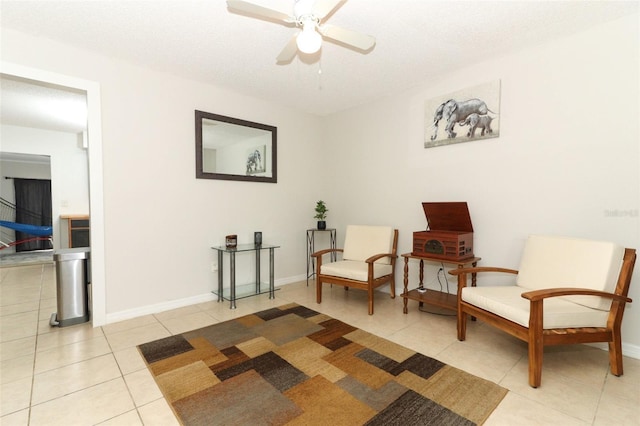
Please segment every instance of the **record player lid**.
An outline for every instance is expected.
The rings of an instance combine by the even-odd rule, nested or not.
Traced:
[[[466,202],[422,202],[423,208],[427,221],[429,230],[467,232],[473,232],[473,229],[467,204]]]

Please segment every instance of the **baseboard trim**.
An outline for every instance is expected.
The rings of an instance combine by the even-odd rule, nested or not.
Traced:
[[[274,281],[276,282],[273,284],[277,287],[283,285],[289,284],[306,280],[306,276],[302,273],[301,275],[289,277]]]
[[[149,315],[180,308],[199,303],[204,303],[217,300],[217,296],[212,293],[206,293],[206,294],[180,299],[170,301],[117,312],[106,314],[106,324],[109,324],[142,316]]]
[[[640,346],[626,343],[623,342],[622,346],[622,350],[623,356],[625,356],[636,359],[640,359]],[[608,351],[608,345],[605,343],[591,343],[590,346],[596,347],[605,351]]]
[[[195,304],[219,300],[216,295],[212,293],[204,294],[170,301],[112,313],[106,314],[106,324],[109,324],[142,316],[154,314]],[[300,275],[277,280],[274,284],[277,287],[288,284],[305,280],[305,274]]]
[[[637,359],[640,359],[640,346],[636,345],[622,343],[622,351],[624,356],[626,356]]]

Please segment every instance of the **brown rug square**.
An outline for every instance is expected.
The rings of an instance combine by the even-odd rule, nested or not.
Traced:
[[[491,382],[446,365],[441,362],[297,304],[290,304],[141,345],[138,347],[163,394],[183,425],[385,425],[467,425],[482,424],[505,396],[507,390]]]

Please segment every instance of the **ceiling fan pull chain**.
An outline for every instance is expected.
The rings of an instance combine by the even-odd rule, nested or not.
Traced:
[[[318,62],[318,90],[322,90],[322,60],[321,58]]]

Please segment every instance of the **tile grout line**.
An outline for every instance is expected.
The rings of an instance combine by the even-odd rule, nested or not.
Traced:
[[[34,389],[35,383],[37,351],[40,334],[39,326],[40,318],[40,314],[42,307],[42,300],[44,280],[45,268],[42,263],[40,273],[40,288],[38,300],[38,307],[36,319],[36,330],[34,346],[33,351],[33,360],[29,401],[27,420],[27,424],[31,424],[31,419],[33,403]]]

